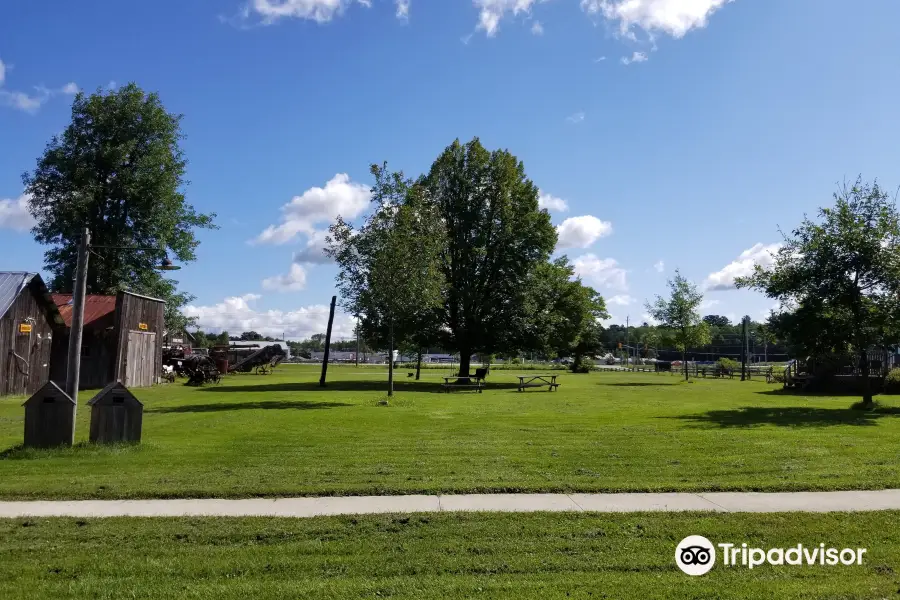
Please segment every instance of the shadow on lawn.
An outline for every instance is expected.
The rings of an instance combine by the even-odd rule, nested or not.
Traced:
[[[639,382],[622,382],[608,383],[602,382],[597,384],[601,386],[620,387],[641,387],[664,386],[669,386],[676,385],[675,383]]]
[[[243,410],[317,410],[352,406],[352,404],[335,402],[286,401],[222,403],[162,407],[146,409],[145,413],[174,413],[213,412]]]
[[[239,385],[223,385],[200,388],[202,392],[231,392],[238,393],[261,392],[314,392],[318,393],[333,392],[360,392],[365,391],[386,392],[387,381],[372,381],[339,380],[327,383],[326,387],[320,387],[317,381],[307,382],[288,382],[265,384]],[[398,379],[394,383],[394,392],[413,392],[446,393],[440,382],[408,382]],[[484,386],[485,391],[500,389],[518,389],[518,384],[513,382],[495,383],[489,383]]]
[[[764,425],[772,425],[788,427],[824,427],[840,425],[873,426],[877,420],[888,417],[900,417],[900,407],[880,407],[870,411],[851,409],[835,409],[804,407],[744,407],[734,410],[716,410],[698,414],[662,418],[690,421],[699,427],[750,427]]]

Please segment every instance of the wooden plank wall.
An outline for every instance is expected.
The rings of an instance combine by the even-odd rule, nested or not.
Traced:
[[[5,315],[0,318],[0,396],[9,395],[33,394],[49,380],[52,340],[53,332],[45,311],[36,299],[37,293],[28,285],[21,293]],[[23,334],[19,332],[19,325],[29,318],[34,320],[26,322],[32,325],[32,332]],[[13,355],[11,351],[27,360],[27,365]]]
[[[83,332],[82,347],[87,350],[82,352],[79,385],[79,390],[103,388],[113,380],[114,374],[115,343],[116,339],[115,330],[96,330],[87,328]],[[53,341],[51,379],[61,387],[65,387],[67,372],[69,333],[67,329],[64,333],[59,331]]]
[[[162,343],[165,329],[164,314],[165,302],[125,292],[120,292],[117,299],[116,310],[116,329],[118,345],[115,362],[115,376],[117,380],[125,382],[129,379],[128,374],[137,372],[148,373],[141,385],[155,383],[161,371],[162,359]],[[146,347],[136,354],[140,356],[141,365],[139,369],[129,368],[129,335],[131,331],[146,333],[155,333],[155,343]],[[146,329],[139,328],[142,323],[146,325]]]

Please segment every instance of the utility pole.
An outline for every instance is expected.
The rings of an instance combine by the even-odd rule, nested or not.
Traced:
[[[75,285],[73,292],[73,302],[72,317],[68,349],[67,374],[65,390],[75,403],[77,410],[77,403],[80,375],[81,349],[82,345],[84,306],[85,299],[89,256],[90,234],[88,229],[84,227],[78,250]]]
[[[355,365],[358,369],[359,365],[360,343],[360,320],[358,314],[357,318],[356,337],[356,348]]]
[[[628,348],[629,344],[629,316],[626,316],[626,341],[625,345],[626,353],[626,362],[625,367],[627,368],[629,366],[629,362],[628,358],[629,354]]]
[[[741,381],[745,381],[746,377],[747,348],[748,328],[748,321],[746,317],[742,321],[742,333],[741,356]]]
[[[323,361],[319,385],[324,388],[326,384],[326,377],[328,364],[330,356],[330,347],[333,323],[336,304],[336,296],[333,296],[330,307],[330,314],[327,328]]]

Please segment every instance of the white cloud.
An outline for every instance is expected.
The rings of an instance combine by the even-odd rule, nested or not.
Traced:
[[[530,13],[531,8],[538,0],[473,0],[474,5],[480,9],[477,29],[485,31],[486,35],[490,37],[494,36],[498,29],[500,20],[508,13],[515,15],[522,13]]]
[[[628,306],[634,302],[634,298],[626,294],[624,295],[615,295],[605,300],[607,305]]]
[[[300,264],[328,264],[333,262],[331,258],[325,255],[324,251],[326,247],[326,239],[329,234],[328,230],[317,230],[308,236],[306,247],[293,255],[293,262]]]
[[[396,18],[404,20],[408,20],[409,16],[410,4],[410,0],[396,0]]]
[[[573,217],[567,219],[557,227],[558,241],[557,248],[586,248],[593,244],[596,240],[612,233],[612,224],[589,215]]]
[[[663,273],[665,269],[665,264],[663,260],[661,260],[654,264],[654,269],[659,273]]]
[[[634,63],[639,63],[648,61],[648,55],[643,52],[639,52],[635,51],[630,58],[628,57],[622,57],[621,60],[622,64],[627,65]]]
[[[627,272],[619,266],[616,260],[610,258],[602,259],[593,254],[587,254],[576,258],[573,262],[575,275],[593,287],[618,291],[627,291]]]
[[[642,317],[642,321],[647,323],[650,325],[655,326],[660,324],[660,321],[656,320],[653,316],[648,313],[643,313]]]
[[[531,28],[531,33],[538,36],[543,35],[544,31],[543,24],[539,21],[535,21]]]
[[[242,17],[247,18],[252,13],[260,17],[264,24],[270,24],[284,18],[295,18],[314,21],[318,23],[325,23],[331,21],[334,17],[339,16],[353,3],[358,3],[368,7],[372,3],[368,0],[318,0],[250,0],[241,12]]]
[[[698,307],[703,310],[708,309],[720,304],[720,301],[715,299],[711,300],[704,300]]]
[[[6,68],[5,64],[1,59],[0,62],[0,86],[2,86],[5,80]]]
[[[78,85],[74,82],[70,82],[61,88],[61,93],[69,95],[74,95],[78,93],[79,89]]]
[[[40,108],[50,97],[49,93],[40,92],[35,95],[30,95],[23,92],[0,90],[0,105],[3,105],[32,114],[35,114]]]
[[[734,278],[751,275],[756,265],[767,267],[771,266],[775,260],[773,256],[782,246],[778,243],[765,245],[761,243],[757,243],[751,248],[742,252],[738,258],[719,271],[710,274],[704,282],[704,288],[708,290],[727,290],[735,288]]]
[[[205,331],[216,332],[227,331],[234,334],[246,331],[256,331],[261,334],[276,337],[286,336],[291,339],[307,338],[314,334],[326,332],[330,308],[328,305],[316,305],[304,307],[293,311],[267,310],[258,310],[255,305],[262,297],[254,293],[242,296],[225,298],[223,302],[210,306],[198,306],[190,305],[184,308],[183,313],[187,316],[197,318],[199,327]],[[347,339],[353,337],[354,319],[343,313],[336,311],[333,332],[333,339]]]
[[[36,222],[28,210],[28,202],[29,198],[26,194],[16,199],[0,199],[0,229],[9,229],[23,231],[30,229]]]
[[[705,27],[710,16],[732,0],[581,0],[581,8],[589,14],[597,14],[609,21],[618,23],[619,32],[624,36],[633,35],[633,28],[640,28],[652,36],[658,31],[680,39],[693,29]]]
[[[601,62],[606,61],[607,57],[606,56],[602,56],[598,58],[593,62],[597,63]]]
[[[323,188],[317,187],[311,188],[282,207],[282,224],[270,226],[255,239],[259,243],[283,244],[294,240],[299,233],[311,235],[315,232],[315,225],[324,222],[331,223],[339,215],[347,219],[354,219],[364,211],[371,197],[371,192],[368,186],[352,182],[347,174],[336,174]]]
[[[539,190],[539,209],[546,209],[552,212],[567,212],[569,209],[567,202],[565,200]]]
[[[586,117],[585,112],[579,111],[567,117],[566,120],[570,123],[576,124],[584,121]]]
[[[305,289],[306,285],[306,270],[299,264],[293,263],[290,268],[289,273],[267,278],[262,281],[262,285],[263,289],[282,292],[295,291],[299,291]]]

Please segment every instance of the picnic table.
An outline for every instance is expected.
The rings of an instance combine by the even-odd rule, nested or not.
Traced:
[[[556,382],[557,375],[522,375],[518,376],[519,381],[518,390],[521,393],[525,388],[532,387],[547,387],[549,391],[553,391],[561,385]]]
[[[445,383],[441,385],[448,394],[451,390],[465,389],[475,389],[477,393],[481,393],[484,386],[485,377],[481,375],[475,375],[473,376],[463,377],[457,376],[443,377]]]

